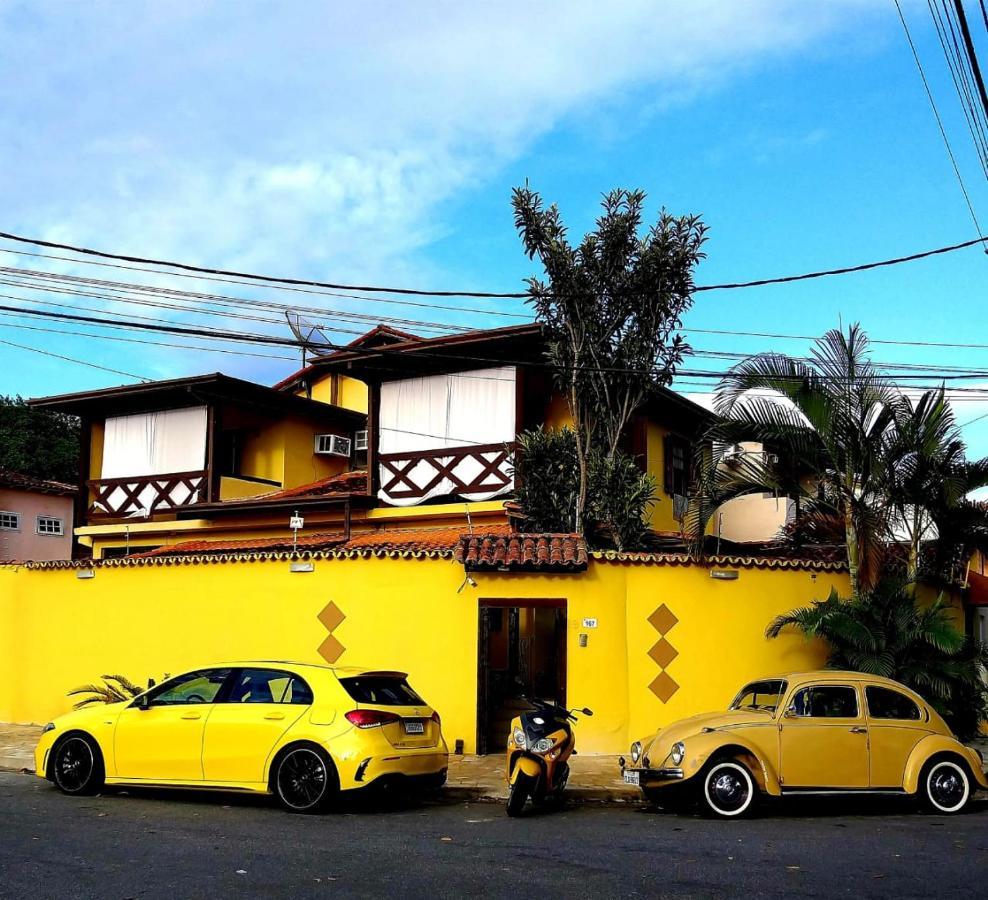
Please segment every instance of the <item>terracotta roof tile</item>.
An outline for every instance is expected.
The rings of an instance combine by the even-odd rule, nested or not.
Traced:
[[[367,472],[363,470],[357,470],[328,477],[317,481],[248,498],[251,502],[262,501],[272,501],[295,498],[342,495],[354,493],[364,493],[367,488]]]
[[[588,553],[585,541],[579,534],[488,533],[480,535],[463,535],[458,543],[454,557],[469,570],[513,570],[536,571],[559,570],[576,572],[586,570],[588,563]]]
[[[289,535],[280,537],[225,540],[206,540],[186,541],[137,554],[133,554],[131,558],[239,553],[290,551],[293,549],[293,539]],[[345,542],[345,535],[338,533],[322,533],[299,536],[297,543],[298,548],[311,551],[336,547]]]
[[[0,487],[23,491],[67,496],[76,494],[78,489],[75,485],[43,479],[6,469],[0,469]]]
[[[345,550],[360,550],[389,551],[393,550],[412,551],[454,550],[468,530],[463,526],[448,527],[384,530],[358,535],[345,544]],[[510,526],[491,526],[491,532],[506,535],[510,533]]]

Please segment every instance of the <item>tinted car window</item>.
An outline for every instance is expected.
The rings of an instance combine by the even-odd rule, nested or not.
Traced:
[[[814,718],[855,718],[859,715],[856,692],[853,688],[845,686],[823,685],[804,688],[795,693],[791,706],[796,716]]]
[[[869,716],[878,719],[903,720],[918,720],[922,717],[918,705],[908,697],[897,691],[879,686],[868,686],[865,690]]]
[[[736,697],[730,708],[735,710],[746,709],[758,709],[774,712],[780,702],[787,688],[787,681],[778,679],[773,679],[754,682],[744,687]]]
[[[179,676],[161,685],[149,693],[150,706],[176,705],[213,702],[231,672],[229,668],[198,671]]]
[[[344,678],[339,679],[349,696],[359,703],[365,703],[395,706],[420,706],[426,704],[407,683],[403,678],[387,675],[370,675]]]
[[[302,705],[312,704],[312,691],[304,680],[296,675],[278,670],[256,669],[245,669],[238,674],[230,691],[228,702],[235,703],[284,703]]]

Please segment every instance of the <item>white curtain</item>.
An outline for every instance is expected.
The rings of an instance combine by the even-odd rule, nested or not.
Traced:
[[[516,367],[506,366],[455,374],[430,376],[386,382],[381,387],[379,422],[379,453],[397,454],[474,445],[501,444],[514,440],[516,420]],[[392,505],[405,506],[417,504],[432,497],[453,493],[457,486],[448,478],[443,478],[422,495],[413,497],[393,496],[384,488],[394,477],[382,467],[380,497]],[[407,470],[406,476],[415,486],[424,487],[435,478],[436,470],[428,461],[419,461]],[[453,470],[457,477],[469,484],[484,468],[476,459],[467,458],[460,461]],[[509,483],[494,490],[460,495],[469,500],[485,500],[511,490],[513,484]],[[408,483],[401,482],[394,487],[396,491],[408,490]],[[482,454],[484,459],[494,460],[496,452]],[[452,457],[439,457],[444,464]]]
[[[101,478],[118,478],[164,474],[205,469],[207,417],[206,407],[191,408],[106,418],[104,441]]]

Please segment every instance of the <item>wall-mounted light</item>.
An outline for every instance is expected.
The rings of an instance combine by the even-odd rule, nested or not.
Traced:
[[[95,571],[92,569],[76,569],[76,577],[79,579],[91,579],[95,577]]]
[[[737,580],[739,577],[739,570],[728,570],[712,569],[710,572],[710,578],[717,580]]]
[[[290,564],[290,571],[294,573],[310,573],[314,571],[314,563],[310,561],[292,561]]]

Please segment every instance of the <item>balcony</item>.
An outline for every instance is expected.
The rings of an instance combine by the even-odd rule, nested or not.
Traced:
[[[89,481],[90,501],[88,512],[88,519],[148,517],[157,512],[173,510],[206,501],[209,474],[204,470],[154,475],[98,479]]]
[[[396,505],[413,505],[435,496],[455,494],[467,499],[479,499],[504,493],[513,487],[512,458],[514,443],[501,443],[464,446],[430,450],[378,454],[381,498]]]

